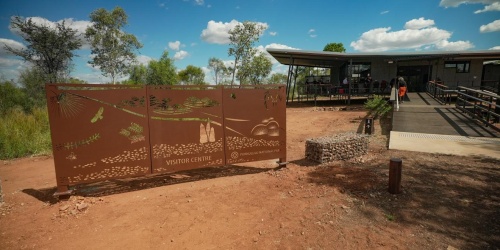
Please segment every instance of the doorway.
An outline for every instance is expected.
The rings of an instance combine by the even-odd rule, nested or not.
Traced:
[[[402,76],[406,80],[407,84],[408,91],[413,92],[422,92],[426,91],[426,85],[429,79],[429,75],[432,70],[432,66],[428,65],[421,65],[417,66],[398,66],[397,73],[398,71],[398,76]]]

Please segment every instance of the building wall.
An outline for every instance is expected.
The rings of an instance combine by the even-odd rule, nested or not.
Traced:
[[[444,84],[452,88],[456,88],[457,86],[472,87],[479,87],[482,76],[483,64],[483,59],[470,60],[470,69],[468,73],[457,73],[455,68],[445,68],[444,62],[448,60],[439,59],[436,63],[434,68],[433,66],[433,76],[438,77],[442,80]]]
[[[373,80],[377,80],[380,82],[383,80],[390,82],[391,79],[396,77],[397,71],[397,67],[396,63],[389,63],[383,60],[373,60],[371,64],[371,75]]]
[[[489,65],[484,65],[484,79],[482,80],[491,81],[500,81],[500,64],[487,64]]]

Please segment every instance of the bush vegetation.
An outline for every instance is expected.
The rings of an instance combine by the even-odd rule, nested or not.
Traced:
[[[0,118],[0,159],[8,159],[27,156],[30,155],[49,154],[51,151],[51,141],[47,107],[34,107],[30,113],[26,113],[19,106],[8,110]]]
[[[368,115],[372,116],[375,118],[383,117],[384,116],[390,111],[391,111],[392,107],[388,102],[388,101],[381,96],[376,95],[373,99],[368,99],[366,103],[365,101],[364,107],[369,110]]]

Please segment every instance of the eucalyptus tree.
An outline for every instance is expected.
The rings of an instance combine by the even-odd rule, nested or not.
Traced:
[[[136,56],[133,51],[142,47],[142,45],[135,36],[124,32],[123,29],[127,22],[128,16],[122,8],[117,6],[110,12],[102,8],[93,11],[90,15],[92,25],[86,29],[85,36],[91,44],[91,54],[92,59],[88,62],[93,66],[99,68],[104,76],[110,77],[114,85],[117,77],[126,74],[130,64],[135,60]]]
[[[228,73],[229,69],[225,66],[223,61],[222,60],[217,58],[211,57],[209,60],[208,68],[211,69],[214,75],[215,84],[217,85],[221,83],[225,78]]]
[[[287,84],[288,76],[286,74],[280,73],[274,73],[268,78],[267,83],[270,84]]]
[[[237,25],[232,29],[229,32],[230,47],[228,51],[228,56],[235,56],[234,65],[232,69],[232,76],[231,85],[233,85],[236,74],[236,70],[240,68],[245,68],[254,56],[256,51],[253,47],[254,43],[257,42],[264,31],[267,27],[263,24],[247,21]],[[242,79],[246,79],[246,76],[242,75]]]
[[[174,85],[178,83],[178,78],[175,67],[173,59],[169,58],[168,51],[164,51],[161,57],[158,61],[156,60],[151,60],[148,65],[147,72],[146,80],[147,84],[160,85]]]
[[[237,74],[241,84],[252,84],[256,85],[263,84],[265,79],[270,73],[272,69],[272,63],[263,53],[253,57],[250,62],[246,64],[241,67]]]
[[[23,18],[19,16],[11,17],[10,28],[20,34],[26,43],[26,47],[16,47],[5,45],[5,49],[16,55],[22,57],[25,61],[29,62],[35,66],[40,74],[42,72],[43,81],[50,82],[56,82],[67,77],[71,68],[72,59],[75,55],[74,51],[80,48],[82,45],[77,36],[76,31],[66,25],[64,21],[53,25],[36,23],[30,18]]]
[[[125,82],[128,84],[135,85],[146,84],[147,80],[147,72],[148,70],[146,66],[142,64],[138,64],[140,65],[134,65],[129,68],[128,73],[129,75],[129,79]]]
[[[179,71],[178,75],[180,80],[185,84],[196,85],[205,85],[204,78],[205,78],[205,74],[201,68],[192,65],[188,65],[184,70]]]

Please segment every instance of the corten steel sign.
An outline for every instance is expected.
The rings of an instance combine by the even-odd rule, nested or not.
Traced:
[[[47,84],[46,90],[58,190],[57,195],[70,194],[68,187],[72,185],[158,173],[166,173],[175,171],[278,158],[284,163],[286,158],[286,140],[285,85],[223,87],[219,86],[143,86],[80,84]]]

